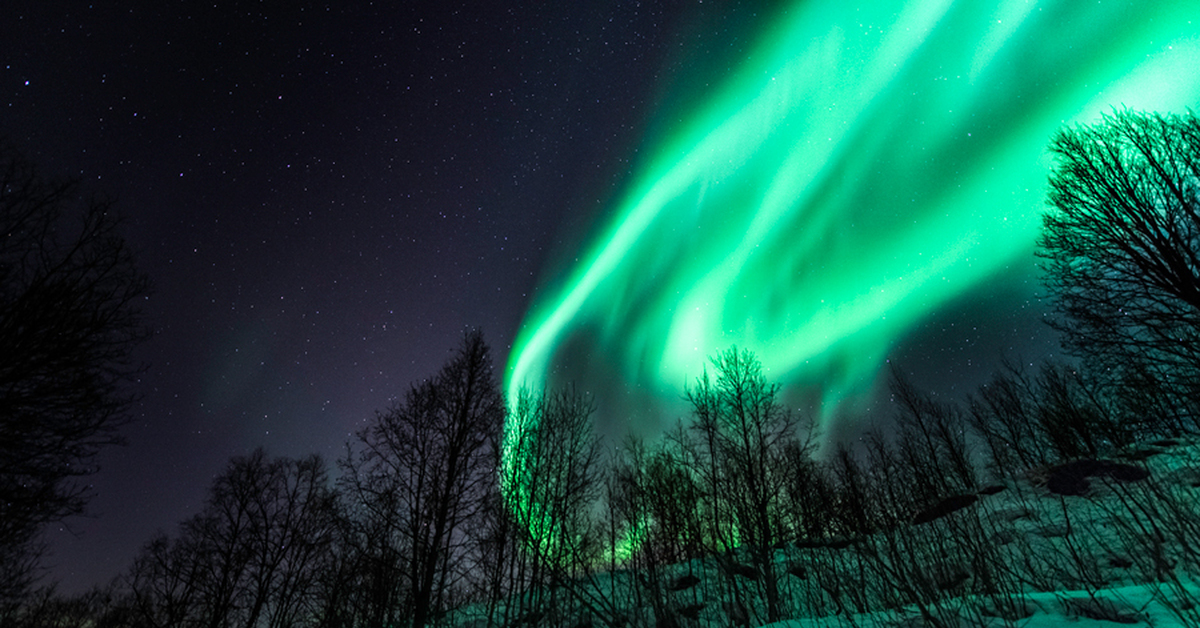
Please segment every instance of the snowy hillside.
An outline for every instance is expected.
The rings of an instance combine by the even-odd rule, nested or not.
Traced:
[[[806,539],[780,544],[774,551],[779,593],[795,617],[767,624],[762,575],[741,550],[650,570],[621,570],[578,579],[559,592],[561,613],[523,615],[508,624],[588,626],[613,625],[703,627],[761,625],[784,627],[1022,627],[1139,625],[1146,626],[1200,626],[1200,589],[1195,580],[1200,561],[1200,517],[1195,504],[1200,486],[1200,447],[1174,439],[1127,448],[1104,460],[1083,460],[1042,468],[969,495],[954,496],[915,516],[909,524],[855,538]],[[458,626],[487,626],[478,607],[460,611]]]

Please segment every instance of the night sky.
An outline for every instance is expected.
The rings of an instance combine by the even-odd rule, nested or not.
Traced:
[[[123,447],[103,454],[91,516],[52,530],[51,576],[73,592],[124,571],[140,544],[197,511],[209,484],[230,458],[262,445],[273,455],[321,454],[331,464],[370,417],[442,364],[468,327],[482,328],[502,371],[513,353],[532,351],[533,380],[576,381],[599,396],[601,428],[610,433],[661,423],[680,398],[669,386],[693,359],[734,342],[753,350],[822,417],[831,404],[869,410],[879,396],[881,364],[893,359],[938,394],[962,395],[995,368],[1004,355],[1035,361],[1055,352],[1055,338],[1042,326],[1032,236],[1043,193],[1045,139],[1060,123],[1091,119],[1114,104],[1175,110],[1198,103],[1196,79],[1173,77],[1171,90],[1146,89],[1164,82],[1152,59],[1195,58],[1197,26],[1178,21],[1191,2],[1119,2],[1106,13],[1064,0],[1030,11],[1023,2],[942,2],[939,16],[909,15],[902,2],[881,2],[862,15],[850,3],[698,1],[458,2],[122,2],[109,5],[23,0],[0,3],[0,131],[49,175],[74,177],[119,199],[127,236],[156,289],[144,309],[157,334],[138,354],[149,364]],[[855,86],[880,82],[874,93],[821,83],[804,102],[779,101],[803,117],[781,121],[765,135],[796,146],[814,140],[794,131],[850,116],[855,122],[840,149],[820,158],[814,181],[834,203],[792,199],[767,245],[783,270],[827,276],[817,260],[862,259],[905,233],[898,228],[970,198],[942,192],[955,185],[994,194],[987,210],[964,210],[962,224],[979,224],[982,257],[948,257],[947,270],[982,259],[983,266],[941,292],[914,291],[902,308],[861,315],[898,322],[821,352],[773,353],[804,325],[779,310],[819,320],[818,284],[766,281],[757,309],[718,309],[728,333],[705,334],[685,361],[669,350],[677,329],[649,310],[671,313],[687,301],[686,286],[708,284],[741,245],[674,228],[684,219],[663,209],[631,247],[615,250],[607,238],[648,202],[644,193],[682,162],[702,164],[680,190],[712,189],[722,202],[688,214],[724,233],[752,233],[763,215],[728,208],[760,189],[753,181],[722,189],[745,172],[789,174],[792,154],[751,142],[741,157],[689,150],[742,111],[738,94],[776,76],[770,37],[814,42],[794,53],[822,59],[792,69],[798,77],[842,76]],[[537,335],[605,254],[620,260],[536,347]],[[858,182],[882,180],[909,181],[922,210],[899,206]],[[986,74],[966,76],[951,66],[987,47]],[[837,270],[836,284],[877,286],[867,269]],[[944,248],[915,234],[902,250],[936,257]],[[1024,164],[1011,195],[989,172]],[[890,46],[889,30],[919,33],[906,52]],[[978,39],[964,39],[973,15],[990,25]],[[803,235],[842,247],[794,248]],[[943,75],[954,87],[940,92],[920,86]],[[951,152],[965,137],[980,138],[983,148]],[[1139,72],[1151,74],[1107,94],[1107,87]],[[733,164],[729,172],[704,171],[703,163]],[[1010,219],[1022,226],[1010,232],[989,223]],[[902,68],[893,74],[871,73],[874,66]],[[810,30],[785,31],[796,17]],[[929,123],[941,131],[910,132]]]

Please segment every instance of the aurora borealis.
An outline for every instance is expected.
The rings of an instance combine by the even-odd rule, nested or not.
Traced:
[[[1113,107],[1175,111],[1194,106],[1200,93],[1200,6],[1188,0],[1154,2],[913,0],[860,3],[799,1],[765,22],[771,24],[730,78],[681,99],[696,103],[692,110],[658,114],[675,121],[657,142],[643,146],[627,185],[569,269],[560,269],[538,294],[510,355],[506,386],[511,399],[522,386],[554,385],[581,378],[580,362],[605,365],[607,395],[636,397],[640,403],[676,404],[688,382],[714,353],[733,344],[754,351],[771,380],[817,391],[824,421],[834,416],[839,405],[868,392],[889,351],[915,326],[955,298],[1000,276],[1036,277],[1034,251],[1048,168],[1046,141],[1060,125],[1093,120]],[[624,403],[601,394],[598,405]]]
[[[156,335],[141,357],[150,367],[130,393],[140,400],[122,434],[130,446],[110,449],[99,461],[89,515],[47,530],[50,576],[67,592],[81,592],[122,572],[149,537],[194,514],[227,461],[263,445],[274,456],[322,455],[332,463],[372,417],[440,367],[467,328],[480,328],[503,365],[510,402],[522,384],[594,394],[596,429],[611,437],[633,429],[650,436],[688,411],[680,393],[711,355],[734,344],[754,352],[791,407],[852,435],[856,412],[879,409],[883,360],[913,368],[918,386],[950,371],[963,391],[1010,347],[1039,360],[1054,341],[1037,321],[1034,245],[1048,164],[1045,145],[1056,128],[1121,106],[1176,112],[1197,105],[1200,11],[1194,0],[896,1],[859,4],[826,0],[582,0],[567,3],[439,2],[351,2],[336,3],[0,3],[0,132],[51,177],[79,178],[87,191],[117,198],[126,237],[156,286],[144,307]]]

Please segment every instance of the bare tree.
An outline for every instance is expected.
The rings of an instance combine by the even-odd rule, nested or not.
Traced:
[[[96,471],[95,457],[103,447],[121,442],[116,430],[123,424],[134,397],[125,386],[142,370],[130,355],[135,347],[149,336],[138,308],[148,292],[148,279],[136,269],[131,249],[119,235],[112,200],[82,197],[77,183],[47,181],[8,145],[0,142],[0,503],[0,505],[0,597],[19,596],[32,581],[37,563],[37,538],[44,525],[83,512],[92,490],[82,478]]]
[[[633,607],[650,606],[656,625],[671,625],[678,622],[671,598],[679,579],[670,578],[669,564],[687,564],[691,578],[697,577],[691,571],[696,564],[689,559],[704,558],[704,527],[700,510],[704,492],[698,477],[686,464],[687,430],[681,422],[662,439],[649,447],[639,438],[628,437],[616,466],[608,501],[611,515],[628,536],[639,540],[624,565],[625,569],[636,569],[638,587],[632,587]],[[694,587],[690,586],[693,603],[700,601]]]
[[[129,613],[129,609],[115,594],[113,583],[107,585],[94,587],[84,592],[71,595],[64,595],[56,591],[54,586],[40,588],[26,599],[19,618],[6,618],[3,625],[15,628],[72,628],[85,626],[99,628],[110,628],[139,626]]]
[[[182,524],[176,540],[160,534],[143,549],[126,578],[134,610],[143,623],[153,626],[259,627],[278,628],[299,624],[301,619],[317,615],[316,597],[318,577],[329,563],[334,528],[333,499],[324,464],[316,455],[300,460],[286,458],[270,459],[260,448],[249,456],[233,458],[227,470],[215,480],[203,510]]]
[[[1050,149],[1057,161],[1050,177],[1049,205],[1040,245],[1046,271],[1045,282],[1055,300],[1058,317],[1052,324],[1065,334],[1065,347],[1092,365],[1094,374],[1112,374],[1118,384],[1131,373],[1148,372],[1163,393],[1171,395],[1194,420],[1200,393],[1200,120],[1193,114],[1180,115],[1118,111],[1095,124],[1063,129],[1051,140]]]
[[[167,535],[160,533],[145,545],[124,577],[133,614],[138,618],[137,624],[155,628],[187,625],[196,621],[200,614],[200,578],[198,561],[204,558],[189,538],[170,539]]]
[[[460,584],[466,582],[468,566],[464,560],[472,544],[467,536],[470,521],[478,517],[489,487],[495,480],[491,447],[501,429],[505,408],[493,371],[490,352],[480,332],[467,333],[459,350],[436,377],[411,387],[403,403],[377,415],[375,423],[358,435],[362,450],[344,460],[345,480],[350,495],[369,519],[368,528],[384,522],[385,543],[379,548],[403,557],[403,573],[409,591],[403,608],[415,627],[422,628],[447,609]]]
[[[335,547],[335,561],[323,572],[320,586],[322,626],[372,626],[399,625],[404,617],[404,603],[409,590],[406,579],[407,561],[404,545],[396,531],[398,510],[392,491],[369,489],[364,483],[348,484],[348,475],[343,475],[340,482],[345,490],[340,492],[343,502],[339,518],[339,532]],[[374,488],[378,489],[380,483],[374,482]]]
[[[324,462],[316,455],[297,460],[285,458],[272,461],[266,466],[270,478],[255,500],[254,509],[258,523],[251,528],[249,545],[252,550],[247,585],[250,592],[244,626],[264,626],[278,628],[294,625],[315,613],[314,595],[320,572],[328,567],[334,535],[334,493],[331,489]]]
[[[522,391],[508,419],[500,477],[509,519],[508,530],[515,535],[510,590],[523,592],[516,600],[516,615],[530,622],[535,618],[547,621],[547,614],[561,611],[560,589],[603,621],[612,621],[612,612],[589,576],[604,563],[602,536],[596,512],[605,483],[600,444],[592,422],[595,405],[590,397],[571,387],[552,393]]]
[[[975,469],[966,439],[966,423],[957,407],[937,400],[929,394],[917,389],[898,368],[892,368],[890,387],[892,399],[898,411],[896,416],[898,453],[901,461],[908,471],[908,483],[921,507],[926,507],[951,495],[972,492],[978,488]]]
[[[1008,362],[969,398],[969,410],[965,418],[987,448],[990,469],[998,480],[1028,468],[1085,456],[1094,457],[1116,446],[1128,444],[1134,430],[1145,427],[1130,421],[1121,421],[1109,398],[1101,394],[1094,382],[1075,367],[1048,360],[1034,373],[1020,364]]]
[[[735,524],[733,528],[715,530],[717,540],[729,548],[740,546],[749,553],[766,598],[767,622],[779,621],[783,616],[783,603],[779,591],[779,570],[774,559],[774,545],[782,541],[784,530],[784,474],[789,465],[787,449],[797,441],[798,428],[796,416],[778,401],[779,386],[766,382],[761,365],[751,352],[732,348],[711,359],[715,378],[710,378],[707,371],[687,393],[693,407],[694,428],[708,457],[707,490],[716,520],[726,515]]]

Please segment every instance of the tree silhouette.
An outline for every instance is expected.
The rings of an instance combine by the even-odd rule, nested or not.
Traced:
[[[1193,418],[1200,391],[1200,258],[1200,122],[1194,114],[1178,115],[1121,111],[1105,117],[1100,123],[1063,129],[1054,136],[1049,147],[1057,160],[1050,178],[1049,204],[1040,245],[1046,271],[1045,283],[1055,299],[1058,318],[1051,323],[1065,334],[1065,348],[1093,364],[1095,373],[1114,373],[1119,380],[1146,373],[1183,404]]]
[[[45,524],[81,513],[92,491],[82,478],[95,471],[94,457],[105,446],[119,442],[117,431],[135,397],[124,387],[141,369],[130,357],[134,347],[150,335],[140,318],[139,305],[148,292],[148,279],[136,269],[130,248],[117,233],[118,224],[111,199],[82,198],[77,183],[48,181],[8,145],[0,142],[0,499],[0,596],[19,596],[32,582],[37,562],[39,533]]]
[[[343,462],[344,481],[351,499],[359,506],[365,528],[380,529],[391,540],[382,547],[401,557],[403,578],[409,590],[402,614],[412,618],[412,627],[423,627],[449,607],[458,584],[466,582],[466,561],[462,560],[472,546],[467,536],[470,521],[477,518],[491,483],[495,481],[492,447],[502,429],[505,408],[493,371],[490,351],[479,331],[467,333],[458,352],[433,379],[422,382],[410,389],[403,403],[377,415],[375,422],[358,436],[363,449]]]
[[[726,519],[734,526],[724,529],[718,524],[712,533],[720,551],[740,545],[747,550],[766,598],[767,620],[773,622],[782,619],[783,605],[779,590],[779,570],[773,559],[773,546],[783,540],[784,474],[789,465],[785,452],[797,443],[797,417],[778,400],[780,386],[766,382],[760,363],[750,351],[731,348],[711,358],[713,377],[706,371],[686,393],[693,411],[693,427],[699,440],[699,450],[706,454],[708,471],[701,474],[711,501],[714,522]]]
[[[594,402],[591,397],[570,386],[560,390],[535,392],[525,388],[520,391],[506,420],[504,451],[499,471],[502,498],[494,505],[505,508],[502,516],[493,520],[493,535],[508,534],[508,538],[492,543],[492,554],[503,548],[507,563],[502,566],[506,590],[517,594],[508,600],[504,619],[546,623],[564,610],[564,592],[607,622],[612,622],[611,612],[595,594],[597,590],[589,576],[604,562],[602,536],[594,508],[599,502],[606,481],[600,442],[593,425]]]
[[[226,626],[280,628],[320,614],[319,577],[329,567],[334,536],[334,500],[323,461],[315,455],[298,460],[287,458],[270,459],[260,447],[247,457],[234,457],[225,472],[215,479],[202,512],[182,523],[175,540],[159,534],[145,546],[124,579],[130,594],[130,606],[142,625],[161,626],[199,625],[215,628]]]

